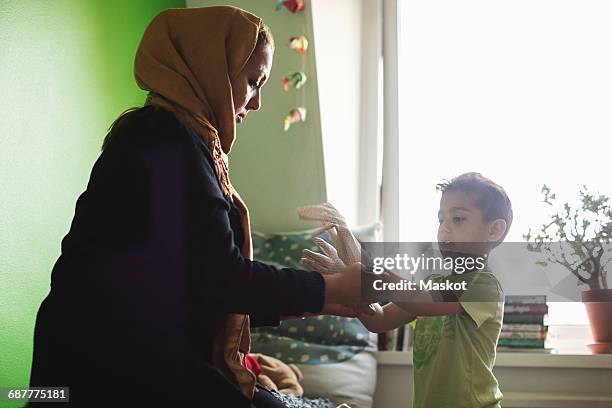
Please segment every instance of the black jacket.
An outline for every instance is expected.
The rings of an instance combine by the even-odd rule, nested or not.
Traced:
[[[208,148],[194,131],[177,120],[173,114],[158,108],[146,107],[128,115],[112,132],[109,144],[94,165],[86,191],[79,197],[70,230],[62,242],[62,252],[53,269],[50,293],[42,303],[36,321],[31,386],[70,386],[71,407],[111,404],[144,406],[148,403],[195,404],[205,407],[211,392],[228,401],[227,406],[249,406],[236,387],[210,365],[213,333],[226,313],[251,314],[252,325],[277,325],[281,314],[293,315],[320,311],[324,298],[324,280],[318,273],[274,267],[242,258],[240,251],[243,235],[237,210],[222,193]]]

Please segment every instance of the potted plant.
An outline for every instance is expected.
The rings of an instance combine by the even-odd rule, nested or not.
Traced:
[[[612,290],[608,289],[606,265],[612,261],[610,240],[612,240],[612,209],[609,197],[589,192],[585,185],[579,190],[579,206],[573,206],[566,202],[561,207],[557,207],[557,197],[545,184],[542,189],[544,203],[557,208],[558,212],[552,215],[548,223],[543,224],[534,237],[531,230],[522,237],[529,242],[528,250],[542,252],[546,259],[537,263],[545,266],[549,263],[556,263],[568,269],[577,279],[579,284],[587,285],[588,289],[582,292],[582,300],[585,304],[590,321],[593,338],[597,344],[591,345],[591,349],[597,352],[612,352]],[[563,250],[559,251],[560,243]]]

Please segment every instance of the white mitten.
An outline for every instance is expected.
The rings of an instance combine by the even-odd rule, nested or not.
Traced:
[[[303,249],[303,256],[300,261],[305,266],[310,269],[321,273],[332,274],[342,269],[347,265],[340,259],[336,250],[334,247],[319,237],[312,239],[315,243],[325,254],[321,254],[307,249]]]
[[[349,265],[357,262],[361,262],[361,253],[360,246],[357,240],[350,231],[344,218],[332,204],[328,203],[323,203],[319,204],[303,207],[298,210],[298,215],[300,219],[318,221],[325,225],[332,225],[335,227],[328,230],[338,255],[345,265]]]

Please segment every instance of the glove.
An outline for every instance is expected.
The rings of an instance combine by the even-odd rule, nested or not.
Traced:
[[[318,247],[322,250],[325,255],[306,249],[303,250],[303,256],[300,261],[303,265],[312,270],[326,274],[333,274],[346,267],[346,265],[340,258],[335,248],[324,240],[318,237],[312,239]]]
[[[308,206],[298,209],[298,215],[300,219],[318,221],[328,226],[333,224],[333,228],[329,229],[329,234],[334,245],[337,251],[337,255],[346,266],[361,261],[361,249],[359,243],[350,231],[344,218],[332,204],[328,203],[322,203],[316,205]]]

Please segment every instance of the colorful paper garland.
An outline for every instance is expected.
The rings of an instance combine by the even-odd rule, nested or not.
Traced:
[[[296,89],[300,89],[307,81],[307,77],[305,73],[300,71],[296,71],[282,78],[283,84],[284,91],[288,91],[290,86]]]
[[[286,131],[294,124],[304,122],[306,118],[307,111],[305,107],[299,107],[291,109],[287,116],[285,117],[284,124],[284,130]]]
[[[298,90],[307,82],[307,75],[303,72],[306,64],[302,58],[302,69],[288,74],[282,78],[284,91],[289,91],[290,86]],[[293,124],[305,122],[307,111],[304,106],[299,106],[291,109],[284,119],[284,127],[285,133]],[[298,13],[304,10],[305,5],[303,0],[277,0],[275,8],[278,11],[284,7],[292,13]],[[297,52],[300,56],[304,56],[308,48],[308,39],[303,35],[298,36],[293,36],[289,38],[289,47]],[[304,91],[302,91],[302,105],[305,105]]]
[[[306,51],[308,48],[308,41],[305,36],[301,35],[302,36],[294,36],[289,39],[289,46],[301,55],[304,55]]]
[[[304,8],[305,7],[304,2],[303,0],[277,0],[275,8],[278,12],[283,6],[293,13],[297,13],[301,12]]]

